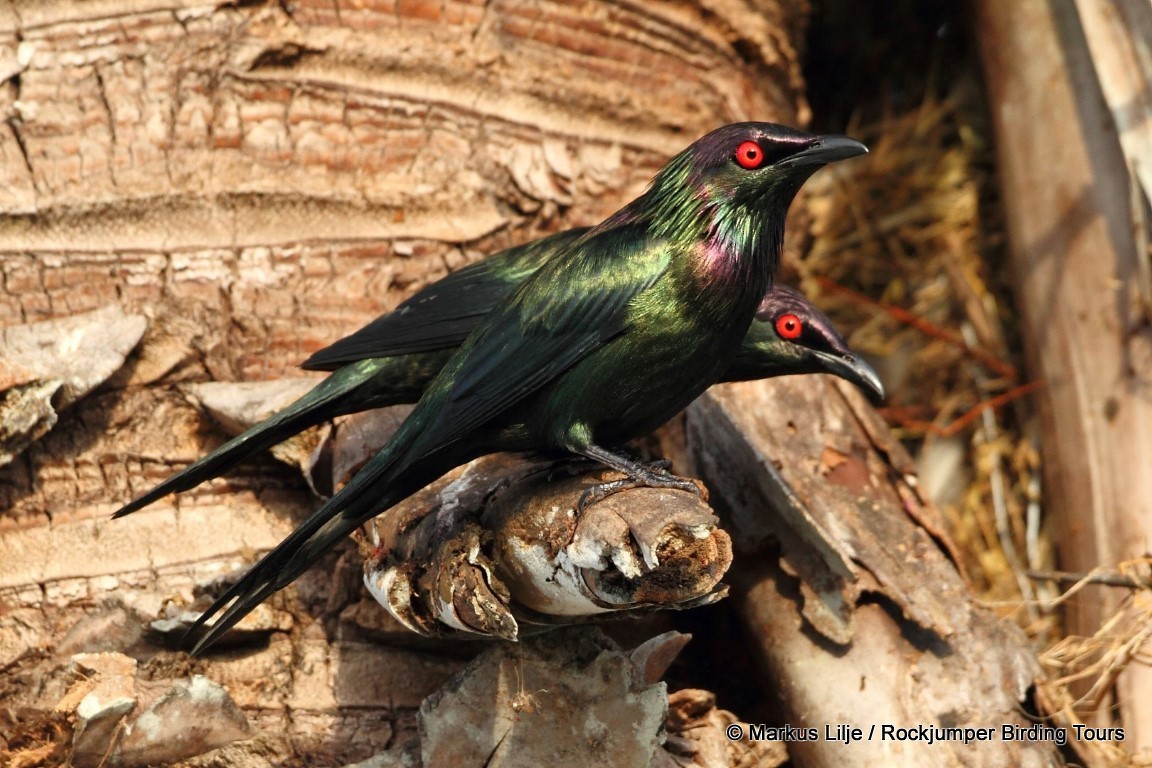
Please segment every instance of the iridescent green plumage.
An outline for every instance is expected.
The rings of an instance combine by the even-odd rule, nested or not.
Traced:
[[[775,270],[788,204],[804,180],[822,164],[865,152],[861,144],[841,137],[818,137],[767,123],[743,123],[723,127],[696,142],[662,169],[646,193],[616,214],[563,247],[482,319],[432,382],[397,434],[349,483],[250,570],[201,617],[200,624],[237,598],[197,644],[198,649],[214,640],[270,594],[291,582],[352,530],[458,464],[489,452],[560,449],[588,456],[624,471],[641,484],[682,487],[687,481],[654,472],[606,449],[663,423],[720,377],[737,352]],[[748,168],[734,161],[736,149],[754,141],[765,162]]]
[[[340,416],[386,406],[416,402],[468,334],[492,308],[555,253],[555,249],[578,238],[586,229],[581,227],[532,242],[533,248],[518,247],[504,251],[426,287],[396,309],[312,356],[303,367],[333,373],[289,406],[230,440],[122,508],[115,516],[125,516],[171,493],[187,491],[227,471],[240,462],[304,430]],[[864,388],[873,398],[884,395],[876,373],[852,352],[827,317],[794,290],[776,284],[766,294],[736,356],[719,381],[736,381],[810,373],[833,373]],[[782,339],[774,325],[784,314],[793,314],[802,322],[803,334],[791,340]]]

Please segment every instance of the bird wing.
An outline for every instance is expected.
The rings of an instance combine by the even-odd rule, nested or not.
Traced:
[[[575,228],[506,250],[450,274],[413,295],[393,311],[380,316],[355,332],[314,353],[300,367],[309,370],[334,370],[349,363],[364,359],[431,351],[459,346],[477,326],[483,318],[524,280],[585,232],[587,228]]]
[[[251,569],[204,612],[189,632],[196,630],[236,597],[235,601],[197,643],[195,651],[207,646],[275,591],[289,584],[360,524],[397,503],[455,465],[440,466],[435,455],[527,397],[626,329],[629,301],[655,283],[665,273],[671,260],[669,251],[661,245],[645,242],[640,232],[633,239],[610,231],[604,238],[590,238],[572,253],[549,263],[490,314],[436,378],[394,437],[336,494]]]
[[[666,271],[670,261],[668,249],[644,239],[643,233],[614,230],[580,244],[573,254],[545,267],[513,295],[508,303],[490,317],[447,366],[439,380],[440,388],[449,387],[433,417],[405,453],[416,459],[472,431],[519,402],[627,329],[628,307],[634,297],[651,287]]]

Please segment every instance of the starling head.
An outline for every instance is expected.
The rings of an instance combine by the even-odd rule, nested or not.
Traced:
[[[741,205],[763,205],[773,198],[786,206],[804,181],[819,168],[829,163],[867,153],[867,148],[856,140],[837,135],[816,135],[778,124],[762,122],[743,122],[724,126],[702,137],[684,151],[688,157],[690,186],[717,198],[717,202]]]
[[[759,257],[771,273],[775,268],[789,204],[806,179],[825,164],[867,153],[867,147],[855,140],[839,135],[816,135],[773,123],[745,122],[726,125],[706,134],[673,158],[658,172],[647,192],[618,214],[624,220],[647,220],[654,234],[676,241],[688,239],[709,243],[712,247],[709,263],[713,267],[726,259],[716,259],[716,254],[746,254]]]
[[[782,285],[775,285],[764,297],[757,311],[755,321],[730,373],[731,380],[760,378],[773,375],[812,373],[830,373],[860,386],[875,402],[884,398],[883,384],[875,370],[851,349],[826,315],[814,306],[799,292]]]

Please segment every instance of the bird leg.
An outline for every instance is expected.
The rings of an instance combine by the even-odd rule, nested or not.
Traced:
[[[583,455],[629,476],[619,480],[596,484],[584,490],[578,501],[577,510],[581,513],[587,508],[620,491],[638,487],[667,488],[695,493],[700,498],[705,498],[703,488],[694,480],[673,475],[668,472],[671,463],[664,459],[648,462],[642,462],[608,450],[596,445],[589,445],[579,451]]]

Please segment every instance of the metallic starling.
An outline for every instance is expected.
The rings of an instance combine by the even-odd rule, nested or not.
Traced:
[[[455,334],[466,334],[500,300],[540,266],[542,260],[526,272],[487,269],[472,275],[469,281],[443,279],[420,291],[391,313],[383,315],[364,328],[315,354],[303,367],[333,373],[287,407],[236,436],[117,511],[115,517],[123,517],[172,493],[187,491],[230,470],[234,466],[304,430],[340,416],[393,405],[415,403],[460,345],[451,343]],[[769,288],[733,362],[720,378],[720,382],[753,380],[778,376],[818,373],[834,374],[862,388],[874,400],[883,400],[884,390],[878,375],[867,362],[854,353],[828,317],[794,289],[778,284]],[[409,344],[426,343],[425,351],[395,353],[397,338],[415,325],[423,336],[413,338]],[[503,259],[509,250],[486,260]],[[439,318],[446,312],[453,315],[442,323]]]
[[[491,452],[567,450],[624,472],[630,485],[697,490],[692,482],[663,472],[608,449],[659,426],[716,381],[734,361],[778,263],[787,208],[803,182],[822,165],[867,152],[861,143],[841,136],[817,136],[769,123],[741,123],[725,126],[698,140],[663,166],[643,195],[563,247],[479,322],[433,380],[398,432],[352,480],[241,578],[201,616],[193,630],[232,603],[197,643],[193,653],[207,646],[270,595],[293,581],[355,528],[462,463]],[[585,496],[594,500],[621,486],[589,488]]]

